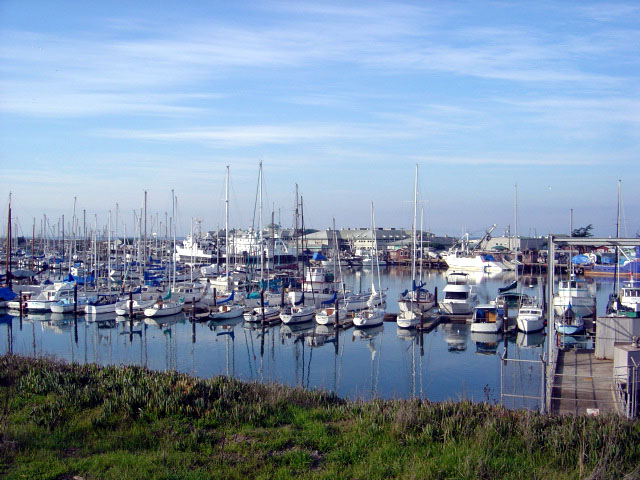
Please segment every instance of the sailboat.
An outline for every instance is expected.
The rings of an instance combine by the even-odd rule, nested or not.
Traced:
[[[619,257],[620,248],[616,245],[614,292],[610,294],[609,301],[607,307],[607,313],[611,315],[622,315],[636,317],[640,317],[640,282],[634,280],[633,275],[631,275],[631,281],[623,283],[620,287],[620,281],[621,267]],[[620,238],[620,220],[621,212],[620,208],[622,199],[621,194],[621,179],[618,182],[618,201],[616,231],[616,238]]]
[[[184,304],[184,297],[180,297],[177,301],[172,301],[172,289],[169,289],[168,293],[163,297],[159,297],[157,301],[151,306],[143,310],[145,317],[161,317],[174,315],[182,311]],[[176,236],[175,207],[175,196],[172,189],[172,218],[174,219],[173,224],[173,252],[172,257],[173,261],[172,284],[175,289],[176,269],[176,259],[177,255],[175,254]]]
[[[360,311],[354,315],[353,322],[356,327],[372,327],[382,325],[384,320],[385,310],[375,305],[385,306],[381,291],[380,284],[380,274],[379,265],[376,264],[377,268],[376,267],[378,282],[378,290],[376,291],[373,271],[371,277],[371,284],[372,300],[369,304],[369,307]],[[371,208],[371,232],[373,244],[373,253],[375,258],[377,259],[377,244],[375,234],[374,205],[372,201]],[[376,301],[372,298],[377,294],[379,297],[379,301]]]
[[[416,285],[416,260],[417,256],[416,239],[417,201],[418,171],[418,166],[416,163],[414,187],[414,202],[412,232],[412,279],[411,290],[406,290],[400,294],[398,303],[401,314],[397,317],[397,323],[400,328],[410,328],[418,325],[422,314],[435,306],[435,296],[421,285]],[[422,252],[422,243],[419,248]]]
[[[217,278],[210,280],[211,286],[216,288],[217,291],[225,293],[230,293],[233,288],[234,280],[232,276],[231,259],[231,252],[229,238],[229,180],[230,176],[228,164],[226,167],[225,190],[225,273]]]
[[[579,317],[590,316],[594,313],[595,300],[589,292],[587,284],[584,280],[578,279],[575,275],[570,253],[569,269],[570,275],[568,279],[559,281],[557,292],[553,298],[553,306],[554,312],[561,320],[565,317],[569,318],[577,316]],[[570,224],[570,232],[573,232],[573,209],[571,209]]]
[[[584,322],[583,317],[594,314],[594,299],[589,293],[586,281],[576,278],[573,268],[572,256],[570,251],[569,259],[570,267],[570,275],[569,279],[559,281],[557,293],[553,296],[554,324],[555,330],[559,333],[565,335],[572,335],[580,333],[584,330]],[[573,211],[571,208],[570,225],[570,232],[573,233]]]
[[[342,292],[341,290],[342,303],[339,303],[338,308],[335,308],[335,299],[333,302],[329,301],[323,302],[323,307],[316,312],[316,323],[320,325],[333,325],[337,323],[342,324],[346,318],[348,311],[346,305],[346,293],[343,282],[341,280]],[[337,264],[339,271],[339,278],[342,279],[342,270],[339,255],[337,238],[335,224],[335,218],[333,222],[334,258],[337,259]],[[334,271],[335,269],[335,262],[334,264]]]

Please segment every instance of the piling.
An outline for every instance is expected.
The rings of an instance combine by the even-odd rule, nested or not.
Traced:
[[[335,301],[334,307],[335,309],[335,319],[334,321],[336,332],[338,328],[339,330],[340,325],[339,320],[339,312],[338,308],[339,306],[339,302],[337,298]]]
[[[131,290],[129,292],[129,304],[128,302],[129,308],[129,318],[133,318],[133,294]]]
[[[261,317],[261,322],[264,327],[265,319],[264,300],[264,289],[261,289],[260,292],[260,297]]]
[[[73,307],[74,319],[77,318],[77,283],[74,283],[74,305]]]
[[[214,287],[213,292],[213,306],[216,307],[217,305],[217,288]]]

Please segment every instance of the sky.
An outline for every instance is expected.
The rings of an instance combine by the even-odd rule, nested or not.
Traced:
[[[34,222],[39,233],[45,214],[52,232],[63,214],[68,225],[74,212],[89,224],[104,225],[118,213],[118,232],[133,230],[134,213],[142,209],[146,192],[150,228],[160,233],[174,214],[180,235],[187,234],[196,218],[207,231],[225,225],[225,171],[230,170],[229,209],[230,227],[258,225],[258,163],[263,163],[263,225],[273,218],[286,228],[294,225],[296,185],[302,199],[305,227],[316,228],[370,227],[372,203],[376,227],[412,228],[415,172],[418,164],[418,225],[439,234],[480,236],[495,223],[495,234],[546,235],[592,224],[595,236],[613,236],[616,232],[619,179],[622,193],[622,236],[640,234],[640,2],[506,1],[325,2],[283,1],[72,1],[0,0],[0,194],[6,207],[11,196],[13,217],[21,233],[30,236]],[[6,208],[1,206],[0,218],[6,226]]]

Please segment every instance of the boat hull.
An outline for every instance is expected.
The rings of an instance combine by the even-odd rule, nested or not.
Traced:
[[[399,314],[396,320],[398,327],[406,329],[413,328],[417,327],[420,323],[420,314],[416,314],[415,312],[411,311],[404,311]]]
[[[169,305],[171,306],[164,305],[160,308],[156,307],[151,307],[144,310],[144,315],[147,317],[161,317],[165,316],[174,315],[181,312],[183,308],[184,304],[180,304],[176,305]]]
[[[367,309],[369,310],[364,310],[355,315],[353,319],[354,326],[361,328],[372,327],[382,325],[384,320],[384,311],[377,309]]]

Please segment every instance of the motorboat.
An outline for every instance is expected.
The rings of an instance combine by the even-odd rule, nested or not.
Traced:
[[[619,290],[618,295],[613,298],[608,309],[609,312],[615,315],[622,315],[634,317],[640,316],[640,283],[636,282],[628,282],[622,285]]]
[[[75,303],[73,298],[64,298],[58,301],[51,304],[50,308],[53,313],[71,313],[75,311],[77,313],[86,313],[86,306],[91,303],[97,301],[97,296],[78,295]]]
[[[518,314],[516,320],[516,324],[519,331],[526,333],[535,332],[543,330],[545,326],[545,320],[542,308],[534,303],[522,305],[518,311]]]
[[[471,332],[488,333],[497,333],[502,331],[503,323],[502,317],[499,313],[496,304],[483,304],[474,307],[470,329]]]
[[[595,299],[589,292],[587,284],[584,280],[580,280],[573,276],[567,280],[561,280],[558,285],[557,293],[554,295],[553,302],[554,313],[558,316],[563,316],[571,308],[574,314],[580,317],[589,316],[594,314]]]
[[[447,276],[447,284],[443,290],[444,296],[439,305],[442,313],[449,315],[467,315],[472,313],[473,308],[477,303],[477,295],[473,287],[468,282],[468,274],[460,272],[453,272]]]
[[[75,286],[75,282],[66,282],[56,282],[46,287],[35,297],[27,301],[27,309],[31,312],[46,312],[51,311],[50,305],[64,298],[73,299]]]

